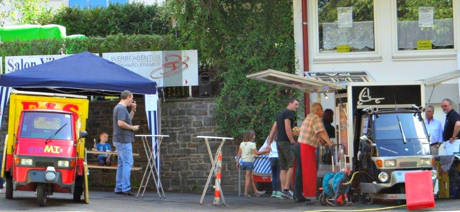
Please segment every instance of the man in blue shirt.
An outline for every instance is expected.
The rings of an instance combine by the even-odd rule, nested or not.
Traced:
[[[431,152],[432,155],[438,155],[439,146],[443,141],[443,137],[442,139],[443,133],[443,129],[441,121],[438,120],[433,117],[434,112],[434,108],[431,104],[426,107],[425,113],[426,117],[425,123],[429,136],[430,140]]]

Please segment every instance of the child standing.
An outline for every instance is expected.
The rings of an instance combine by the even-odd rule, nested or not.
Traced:
[[[253,178],[253,173],[252,171],[254,167],[253,163],[255,159],[255,155],[264,154],[266,152],[258,152],[256,148],[255,139],[255,132],[252,130],[248,130],[243,133],[243,141],[240,145],[239,150],[237,156],[239,162],[240,157],[242,161],[241,167],[245,172],[245,184],[244,195],[247,197],[251,197],[248,193],[249,188],[250,184],[255,196],[259,196],[264,194],[266,192],[258,191],[255,185]],[[239,163],[237,161],[237,168],[239,167]]]
[[[112,150],[111,146],[108,142],[107,144],[108,139],[108,135],[106,132],[103,132],[99,134],[100,141],[101,142],[96,144],[97,151],[104,152],[111,152]],[[99,154],[97,158],[98,160],[99,165],[105,165],[109,166],[111,165],[111,161],[110,154]]]
[[[270,147],[269,153],[269,157],[272,176],[271,181],[272,179],[272,193],[271,197],[280,198],[278,199],[283,199],[281,192],[280,171],[279,161],[277,148],[276,139],[274,139]],[[267,151],[269,137],[267,137],[264,144],[263,145],[260,149],[261,150]]]

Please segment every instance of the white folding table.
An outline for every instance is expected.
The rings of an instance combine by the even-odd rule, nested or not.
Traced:
[[[136,197],[137,199],[139,196],[143,197],[151,177],[153,178],[157,193],[160,199],[166,199],[165,193],[161,181],[161,177],[158,172],[157,168],[155,164],[155,159],[153,154],[154,148],[152,142],[150,142],[148,138],[158,138],[158,143],[156,155],[160,155],[160,150],[162,139],[170,135],[135,135],[135,137],[140,137],[143,143],[144,148],[147,159],[147,165],[142,178]]]
[[[197,136],[197,138],[203,138],[205,142],[210,159],[212,165],[200,200],[200,204],[202,204],[213,175],[215,178],[215,184],[214,186],[215,192],[213,205],[220,205],[220,200],[225,206],[226,204],[223,192],[221,188],[221,179],[222,157],[222,147],[226,140],[234,140],[233,138],[227,137],[204,136]],[[213,139],[220,140],[220,144],[217,148],[214,159],[212,156],[212,152],[209,143],[209,139]]]

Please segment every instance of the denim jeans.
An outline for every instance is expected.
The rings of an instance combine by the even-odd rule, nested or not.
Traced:
[[[116,176],[116,183],[115,192],[127,192],[131,190],[130,181],[131,169],[133,165],[132,144],[133,143],[126,143],[114,142],[114,144],[117,150],[118,156],[118,166]]]
[[[270,158],[271,167],[272,175],[272,187],[273,191],[281,191],[280,173],[280,169],[279,160],[278,158]]]

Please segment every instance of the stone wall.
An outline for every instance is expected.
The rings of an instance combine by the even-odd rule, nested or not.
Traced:
[[[204,140],[195,138],[200,135],[206,135],[215,136],[219,135],[216,130],[217,126],[213,119],[213,115],[215,110],[215,104],[212,99],[183,99],[179,100],[170,100],[162,103],[161,107],[162,133],[172,136],[165,141],[161,149],[162,153],[162,179],[166,189],[176,191],[189,191],[198,192],[202,190],[207,178],[211,164]],[[237,191],[237,173],[233,157],[235,156],[238,146],[235,141],[226,141],[223,148],[222,183],[222,189],[226,192],[232,192]],[[213,152],[213,158],[220,141],[211,140],[210,145]]]
[[[199,135],[210,135],[214,136],[218,135],[216,131],[216,124],[213,120],[213,116],[215,109],[215,104],[212,99],[204,98],[188,98],[184,99],[168,100],[161,103],[161,124],[162,134],[168,134],[171,138],[165,138],[161,147],[161,175],[165,191],[196,192],[201,192],[206,181],[211,165],[208,153],[204,141],[195,137]],[[108,132],[111,138],[112,130],[112,109],[118,103],[114,101],[90,102],[90,111],[87,130],[90,135],[90,139],[88,139],[87,146],[89,149],[93,144],[93,138],[97,138],[98,133],[104,131]],[[237,146],[236,142],[227,141],[223,149],[222,187],[225,192],[237,192],[237,173],[233,158],[236,154]],[[109,190],[113,189],[115,178],[115,171],[91,169],[90,176],[91,188],[102,190]],[[142,125],[138,134],[148,134],[146,117],[145,116],[144,104],[141,99],[137,99],[138,108],[132,123]],[[135,158],[134,166],[139,166],[144,168],[146,165],[146,159],[141,141],[137,139],[133,146],[133,152],[141,154]],[[137,187],[142,178],[143,170],[141,171],[134,171],[131,178],[133,187]],[[210,141],[211,147],[214,154],[219,142],[215,141]],[[95,156],[89,158],[90,161],[95,162]]]

